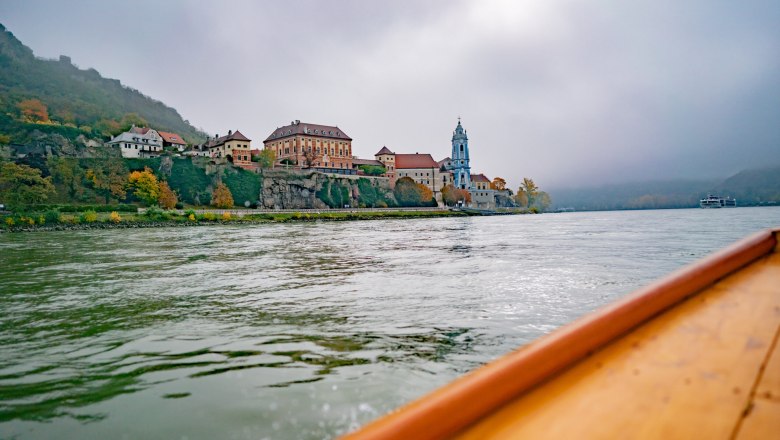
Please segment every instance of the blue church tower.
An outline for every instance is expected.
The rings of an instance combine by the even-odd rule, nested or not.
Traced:
[[[467,133],[462,126],[458,117],[458,123],[452,137],[452,155],[451,153],[453,180],[455,188],[470,190],[471,186],[468,141]]]

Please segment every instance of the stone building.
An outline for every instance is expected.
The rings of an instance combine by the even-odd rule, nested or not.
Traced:
[[[481,209],[495,209],[496,205],[495,199],[496,197],[496,191],[492,189],[490,185],[491,183],[490,179],[483,174],[470,175],[470,177],[472,184],[472,189],[469,191],[472,199],[471,206]]]
[[[352,162],[352,139],[336,126],[302,123],[298,119],[289,125],[275,129],[264,141],[264,148],[275,151],[278,163],[290,163],[299,167],[312,168],[320,172],[340,174],[356,174]]]

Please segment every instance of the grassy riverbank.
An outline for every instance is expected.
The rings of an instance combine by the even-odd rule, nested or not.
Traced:
[[[164,211],[157,209],[151,209],[142,214],[113,211],[109,212],[88,211],[77,213],[63,213],[56,211],[7,215],[0,216],[0,232],[10,232],[128,228],[169,227],[227,224],[235,225],[248,224],[327,221],[372,220],[402,218],[430,218],[468,216],[472,214],[464,212],[443,210],[415,211],[366,211],[330,212],[326,211],[314,212],[273,213],[265,212],[254,214],[237,215],[220,211],[200,213],[191,210],[180,213],[176,211]]]

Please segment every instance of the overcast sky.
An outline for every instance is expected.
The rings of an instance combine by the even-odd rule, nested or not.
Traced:
[[[727,176],[746,167],[780,163],[780,1],[675,0],[623,1],[491,0],[469,1],[113,1],[0,0],[0,21],[38,56],[50,58],[68,54],[80,68],[93,68],[177,109],[184,118],[213,135],[239,129],[259,146],[273,130],[294,120],[338,126],[353,138],[353,153],[368,158],[385,145],[397,153],[429,152],[438,160],[450,154],[450,139],[459,115],[469,134],[473,172],[505,177],[515,189],[523,176],[533,177],[541,189],[611,182]]]

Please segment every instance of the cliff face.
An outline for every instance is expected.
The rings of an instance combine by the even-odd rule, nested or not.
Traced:
[[[261,208],[270,209],[317,209],[342,208],[346,205],[353,207],[374,205],[378,194],[383,201],[393,197],[387,179],[375,179],[339,177],[330,176],[318,173],[300,173],[278,170],[267,170],[262,173],[262,188],[259,200]]]

